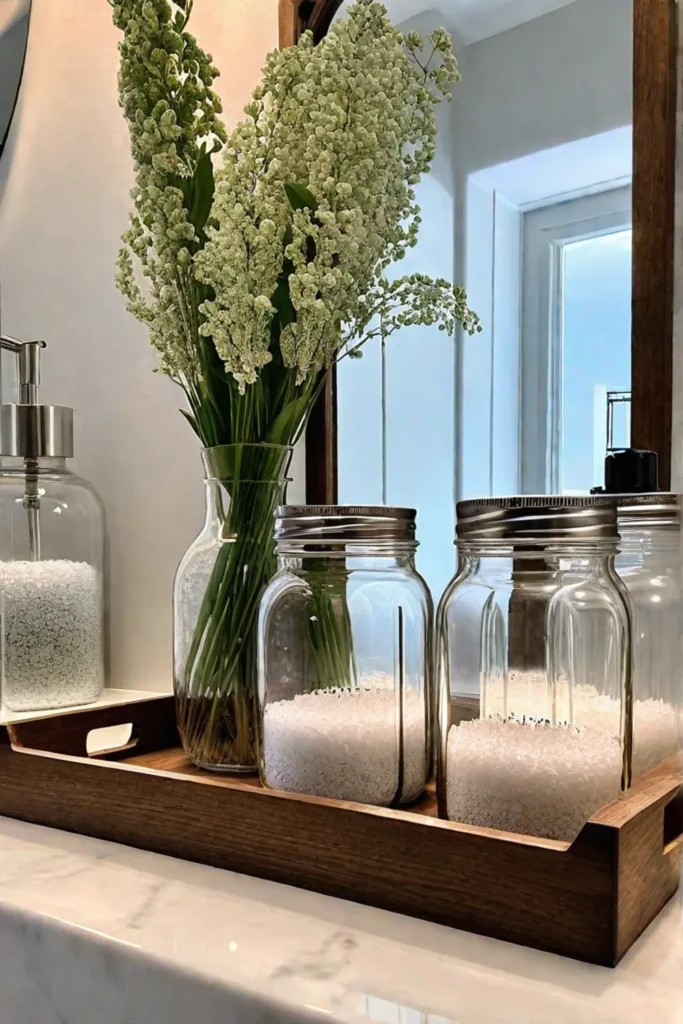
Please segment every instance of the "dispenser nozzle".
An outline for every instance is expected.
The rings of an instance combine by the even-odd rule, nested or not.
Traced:
[[[25,342],[22,346],[18,356],[19,372],[19,398],[20,404],[33,405],[38,405],[38,389],[41,383],[40,372],[40,351],[46,347],[45,341],[36,341],[34,342]]]
[[[13,337],[0,335],[0,348],[16,353],[18,366],[19,399],[20,407],[36,407],[23,411],[26,416],[37,416],[40,411],[38,407],[38,391],[40,383],[40,351],[46,347],[45,341],[22,341]],[[27,445],[21,453],[24,457],[25,481],[23,504],[27,514],[30,556],[32,561],[39,561],[41,557],[40,502],[40,491],[38,483],[38,469],[37,452],[32,453]],[[35,429],[24,432],[28,438],[37,436]],[[15,410],[19,407],[3,406],[3,409]]]
[[[23,405],[38,405],[38,389],[40,385],[40,351],[46,347],[46,343],[42,341],[23,341],[3,334],[0,338],[0,344],[3,349],[14,352],[17,356],[18,366],[19,402]]]

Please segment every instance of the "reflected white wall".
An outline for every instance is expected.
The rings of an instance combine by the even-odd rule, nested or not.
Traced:
[[[521,219],[524,208],[539,201],[550,201],[568,188],[604,184],[613,176],[628,173],[624,155],[630,152],[630,125],[632,118],[632,0],[577,0],[567,6],[508,31],[461,48],[459,55],[463,80],[454,92],[456,228],[456,278],[467,286],[472,304],[482,319],[483,332],[473,343],[459,339],[457,494],[459,498],[516,492],[520,489],[519,416],[520,392],[521,309],[518,288],[521,272]],[[573,174],[567,174],[567,144],[594,138],[595,144],[585,144],[585,165],[594,164],[593,180],[587,181],[574,154]]]
[[[339,501],[345,503],[405,505],[418,508],[419,567],[437,600],[454,571],[455,393],[456,340],[434,327],[412,327],[396,333],[387,339],[383,355],[380,341],[372,342],[362,360],[346,360],[340,365],[338,383],[339,466]],[[444,104],[439,112],[439,133],[433,173],[421,182],[416,193],[423,217],[418,244],[392,272],[397,275],[419,272],[452,280],[454,271],[454,138],[450,107]],[[432,11],[411,21],[401,29],[416,28],[426,35],[440,23]]]

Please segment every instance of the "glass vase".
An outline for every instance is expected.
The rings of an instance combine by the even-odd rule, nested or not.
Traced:
[[[276,570],[273,530],[275,508],[284,501],[292,449],[288,446],[261,444],[236,444],[204,449],[202,455],[205,470],[206,518],[203,529],[181,560],[174,584],[174,681],[178,724],[185,752],[194,765],[210,770],[237,774],[254,773],[257,769],[257,731],[258,709],[256,658],[256,626],[260,595]]]

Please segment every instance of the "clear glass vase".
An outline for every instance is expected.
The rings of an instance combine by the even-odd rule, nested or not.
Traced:
[[[174,680],[179,730],[187,756],[197,767],[239,775],[257,771],[257,721],[256,626],[260,595],[276,569],[273,529],[275,508],[284,501],[292,449],[287,446],[263,444],[234,444],[205,449],[202,454],[206,477],[206,518],[204,527],[181,561],[174,584]]]

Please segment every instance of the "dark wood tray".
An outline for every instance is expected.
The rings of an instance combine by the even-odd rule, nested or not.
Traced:
[[[434,793],[429,791],[417,807],[400,811],[266,791],[255,780],[231,781],[190,766],[179,745],[172,697],[159,697],[140,702],[65,713],[0,727],[0,814],[261,877],[608,966],[614,966],[678,889],[683,838],[683,795],[677,759],[666,762],[638,782],[630,792],[595,814],[572,845],[444,822],[436,817]],[[88,757],[86,743],[90,730],[131,723],[131,739],[124,747]]]

